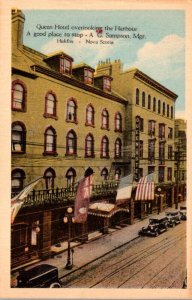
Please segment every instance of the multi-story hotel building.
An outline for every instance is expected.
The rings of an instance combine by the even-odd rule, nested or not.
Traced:
[[[153,172],[157,175],[156,186],[161,189],[156,195],[161,201],[161,209],[166,205],[172,206],[174,198],[174,161],[173,157],[174,147],[174,115],[176,95],[172,92],[137,69],[133,69],[123,72],[121,61],[100,63],[96,70],[85,63],[75,65],[71,56],[63,52],[59,52],[45,55],[22,44],[25,17],[20,10],[13,10],[12,15],[12,126],[12,194],[17,193],[28,183],[40,176],[44,178],[28,198],[16,218],[12,226],[12,267],[16,266],[39,257],[44,258],[51,254],[51,246],[67,239],[67,226],[62,222],[68,205],[74,205],[74,184],[90,170],[94,172],[94,188],[93,195],[96,200],[115,203],[116,183],[122,176],[133,173],[136,185],[140,177]],[[122,205],[107,218],[102,213],[89,215],[88,224],[75,224],[72,231],[74,236],[80,239],[86,235],[89,231],[106,229],[109,225],[122,220],[127,223],[131,223],[133,219],[133,204],[135,189],[133,189],[132,199],[128,199],[126,205]],[[141,204],[135,201],[135,215],[140,217],[144,213],[150,213],[156,205],[150,201]],[[139,121],[139,144],[136,143],[136,120]]]

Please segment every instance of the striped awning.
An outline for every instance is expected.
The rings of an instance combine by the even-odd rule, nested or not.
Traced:
[[[89,209],[88,214],[91,215],[106,218],[110,218],[115,214],[118,212],[125,212],[129,213],[129,209],[125,208],[120,208],[112,204],[104,203],[95,203],[89,207]],[[96,205],[99,204],[98,206]]]

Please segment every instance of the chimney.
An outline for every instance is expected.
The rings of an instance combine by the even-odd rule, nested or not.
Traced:
[[[23,45],[23,33],[25,17],[21,10],[16,9],[12,9],[12,46],[14,46],[18,47]]]

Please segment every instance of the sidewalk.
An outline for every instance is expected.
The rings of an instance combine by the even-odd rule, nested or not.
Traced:
[[[109,227],[109,233],[104,235],[100,234],[94,233],[95,236],[92,235],[93,240],[91,239],[91,235],[89,235],[89,239],[86,243],[82,244],[78,243],[70,243],[74,250],[73,259],[73,266],[72,270],[66,270],[65,266],[67,262],[67,246],[66,248],[67,243],[63,243],[66,244],[61,247],[66,250],[61,253],[57,254],[52,258],[39,262],[33,265],[33,266],[46,263],[53,265],[58,267],[59,273],[59,278],[63,277],[69,274],[74,272],[92,262],[112,251],[137,238],[138,238],[138,231],[144,226],[148,225],[148,219],[153,216],[151,214],[148,218],[140,221],[136,221],[133,225],[128,225],[124,228],[113,230]],[[158,216],[165,216],[165,212],[163,212],[158,215],[153,215],[154,218]],[[174,210],[174,208],[169,208],[166,210]],[[180,205],[184,205],[184,203],[180,203]]]

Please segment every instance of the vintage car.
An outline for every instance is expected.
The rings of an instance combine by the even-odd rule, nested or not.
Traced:
[[[187,207],[185,206],[180,206],[180,210],[181,220],[187,220]]]
[[[60,288],[61,286],[58,276],[58,268],[52,265],[48,264],[42,264],[37,266],[36,266],[27,270],[22,270],[17,278],[17,287],[20,288],[32,288],[30,287],[39,288],[48,288],[46,287],[53,288]]]
[[[153,218],[149,219],[149,223],[147,227],[141,227],[143,228],[139,231],[139,235],[146,235],[153,236],[157,236],[161,233],[168,230],[168,221],[167,217],[162,217],[164,218]]]
[[[181,217],[180,212],[176,210],[177,211],[168,211],[166,212],[166,216],[168,219],[169,228],[170,227],[174,227],[176,225],[180,224]]]

